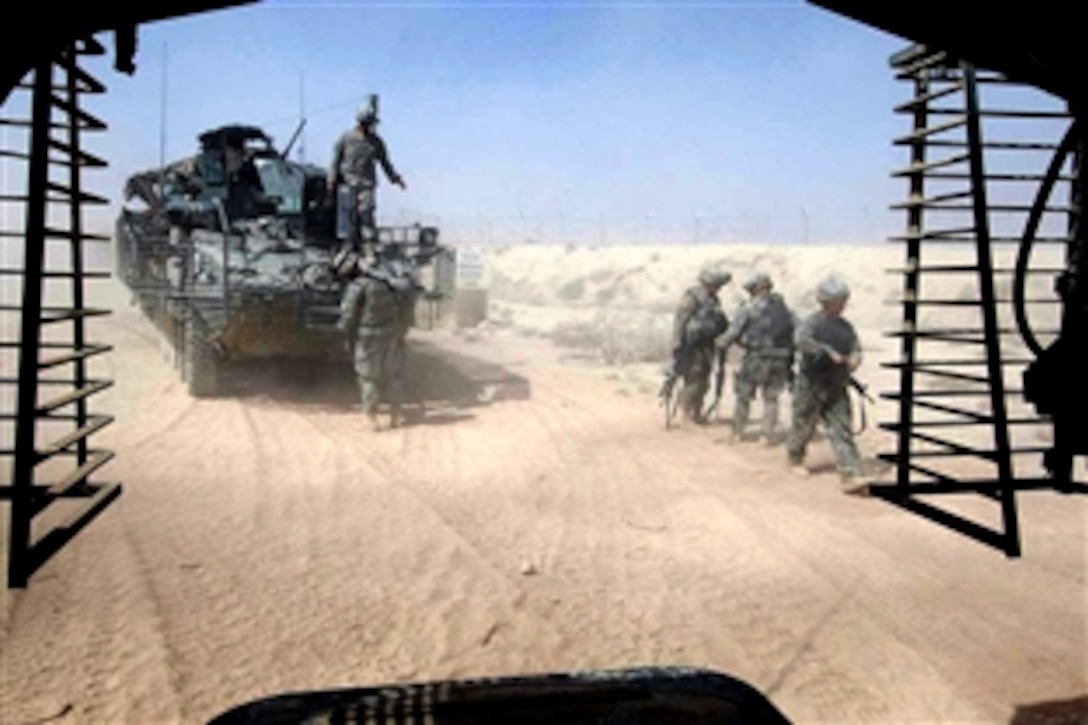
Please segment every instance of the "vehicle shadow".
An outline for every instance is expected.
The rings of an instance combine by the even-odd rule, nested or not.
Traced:
[[[405,412],[408,424],[433,425],[451,424],[473,417],[472,409],[508,400],[527,400],[532,396],[529,380],[498,364],[441,348],[431,343],[409,339],[406,349],[403,382]],[[299,361],[248,361],[235,363],[224,369],[220,397],[239,400],[254,405],[267,405],[324,412],[356,414],[360,400],[360,390],[350,359],[346,356],[339,363]]]
[[[1050,701],[1017,706],[1008,725],[1083,725],[1088,722],[1088,695],[1059,701]]]

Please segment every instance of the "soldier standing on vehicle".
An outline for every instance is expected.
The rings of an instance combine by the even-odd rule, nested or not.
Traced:
[[[738,309],[727,332],[718,339],[718,348],[726,354],[733,343],[738,343],[745,351],[741,367],[735,378],[736,399],[733,416],[733,430],[729,439],[731,443],[742,439],[749,417],[750,405],[758,390],[762,392],[763,412],[762,436],[764,444],[771,445],[777,432],[779,409],[779,398],[790,382],[793,360],[793,338],[797,323],[796,317],[787,306],[781,295],[773,291],[773,283],[767,274],[755,273],[743,286],[752,299]]]
[[[390,427],[394,427],[400,422],[402,400],[401,379],[402,350],[398,344],[401,325],[399,312],[401,305],[397,291],[376,267],[376,263],[365,260],[353,250],[342,250],[332,262],[340,278],[349,280],[341,304],[341,311],[338,327],[347,334],[349,350],[353,353],[355,371],[360,385],[363,410],[370,420],[374,430],[381,430],[377,413],[378,405],[385,401],[392,407]]]
[[[862,355],[858,337],[854,328],[842,315],[850,294],[847,285],[832,275],[817,286],[817,298],[823,308],[801,321],[795,336],[795,345],[801,356],[793,397],[793,421],[787,444],[788,461],[792,471],[799,475],[810,475],[803,463],[806,448],[814,433],[818,422],[823,420],[836,458],[845,493],[867,494],[867,485],[860,481],[860,461],[851,426],[852,409],[848,388],[850,377],[861,363]]]
[[[703,403],[710,386],[710,380],[715,358],[715,339],[728,329],[728,318],[724,313],[718,296],[719,290],[733,278],[730,273],[713,266],[706,266],[699,275],[699,283],[685,291],[675,315],[672,344],[674,359],[674,370],[683,380],[683,387],[680,393],[679,409],[683,421],[691,424],[702,425],[706,423],[703,413]]]
[[[336,194],[341,183],[346,187],[350,210],[349,217],[348,241],[353,249],[365,251],[376,243],[376,229],[375,216],[377,176],[376,165],[380,164],[388,180],[406,190],[406,184],[391,163],[384,140],[374,131],[378,121],[376,106],[376,98],[372,96],[370,104],[360,109],[357,115],[357,126],[345,132],[335,143],[328,176],[328,189],[331,195]]]

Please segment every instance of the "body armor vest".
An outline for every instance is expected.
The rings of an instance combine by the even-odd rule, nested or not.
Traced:
[[[711,296],[700,289],[692,289],[687,293],[692,296],[695,303],[695,309],[685,328],[685,337],[688,345],[697,345],[709,342],[725,332],[728,327],[728,321],[716,297]]]
[[[793,321],[788,309],[780,295],[772,293],[753,305],[753,319],[744,334],[742,340],[744,347],[755,351],[768,350],[777,350],[788,351],[792,349],[794,329]]]
[[[813,326],[813,336],[817,341],[827,345],[843,356],[849,356],[856,342],[856,334],[852,325],[843,318],[820,316]],[[806,374],[820,384],[829,386],[845,384],[850,374],[844,366],[834,364],[824,353],[816,356],[806,355],[804,363]]]

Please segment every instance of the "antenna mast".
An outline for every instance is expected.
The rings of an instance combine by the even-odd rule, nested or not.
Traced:
[[[300,105],[299,109],[300,117],[300,123],[304,122],[305,118],[304,82],[304,74],[300,71]],[[305,131],[300,138],[298,153],[298,162],[305,163]]]
[[[160,125],[160,168],[164,168],[165,164],[166,124],[167,75],[167,45],[164,41],[163,46],[162,81],[161,90]]]

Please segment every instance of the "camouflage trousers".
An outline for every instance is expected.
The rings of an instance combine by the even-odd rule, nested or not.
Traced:
[[[402,378],[404,354],[404,338],[392,334],[376,336],[365,336],[357,339],[354,346],[354,369],[360,386],[363,410],[369,415],[375,415],[379,403],[388,403],[397,411],[403,402],[403,385]]]
[[[373,245],[376,240],[375,219],[376,198],[375,189],[365,186],[347,186],[350,200],[347,216],[348,230],[347,240],[355,250],[363,250],[363,244]]]
[[[815,432],[817,424],[822,421],[826,428],[830,443],[836,457],[840,475],[860,475],[860,459],[851,427],[852,419],[852,406],[848,390],[844,387],[839,389],[827,389],[814,386],[803,376],[799,376],[793,395],[792,426],[787,442],[787,451],[790,465],[800,465],[804,458],[807,446]]]
[[[710,379],[713,369],[715,358],[715,352],[712,344],[691,350],[690,363],[682,377],[683,381],[683,386],[680,392],[678,410],[682,415],[690,420],[701,421],[705,397],[710,388]]]
[[[791,364],[788,358],[767,356],[749,352],[744,357],[734,383],[736,398],[733,415],[734,430],[738,436],[743,434],[749,420],[751,403],[758,392],[762,393],[763,409],[762,432],[764,436],[770,436],[777,432],[779,413],[779,398],[788,386]]]

